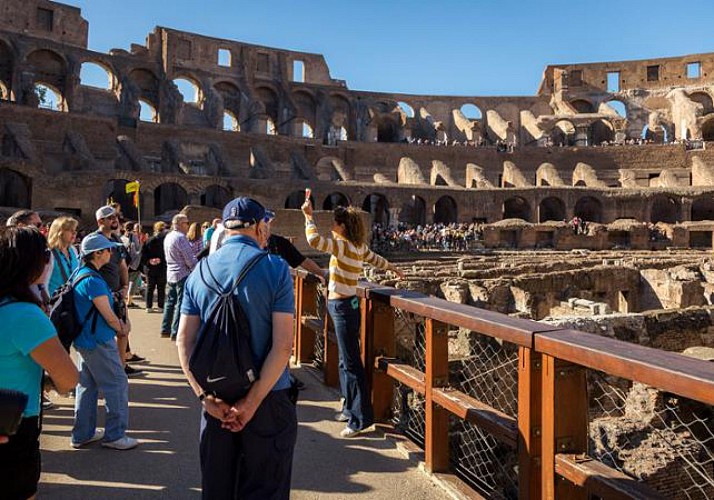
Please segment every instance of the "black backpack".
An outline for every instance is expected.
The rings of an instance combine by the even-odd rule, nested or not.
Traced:
[[[217,281],[213,276],[206,260],[200,261],[198,269],[203,284],[219,296],[199,332],[198,340],[189,360],[189,369],[198,383],[206,393],[212,394],[231,405],[246,395],[254,381],[258,379],[259,374],[255,367],[250,340],[251,336],[250,327],[246,316],[234,292],[239,284],[253,267],[264,257],[269,254],[263,252],[247,263],[227,293],[220,291],[209,284],[204,277],[204,266],[212,278],[215,284],[220,288]]]
[[[98,317],[98,311],[94,305],[91,306],[85,317],[81,321],[78,317],[75,303],[74,288],[83,280],[97,274],[92,272],[80,276],[71,278],[54,293],[50,300],[50,320],[54,325],[61,343],[68,352],[73,341],[78,337],[87,321],[88,321],[93,314],[92,333],[96,329],[96,325]]]

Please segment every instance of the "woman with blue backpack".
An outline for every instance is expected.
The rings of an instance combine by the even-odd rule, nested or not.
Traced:
[[[104,447],[126,451],[137,446],[138,441],[125,435],[128,425],[128,380],[121,361],[116,338],[128,335],[128,326],[115,315],[113,308],[113,295],[107,283],[98,271],[111,260],[112,252],[122,244],[112,242],[100,233],[90,233],[81,243],[81,255],[82,265],[72,280],[75,306],[78,320],[81,325],[80,333],[74,340],[73,344],[79,355],[79,383],[76,390],[74,427],[72,431],[71,446],[77,448],[101,440]],[[106,415],[104,431],[96,429],[98,400],[100,391],[104,395]]]
[[[50,227],[47,239],[48,241],[48,246],[52,252],[54,265],[50,277],[48,285],[48,292],[50,297],[64,284],[79,266],[79,259],[76,251],[73,245],[75,241],[77,234],[78,221],[72,217],[63,216],[54,220]]]
[[[59,392],[68,392],[77,383],[77,371],[71,359],[60,343],[53,325],[43,310],[40,300],[32,288],[41,282],[45,268],[51,256],[44,237],[34,228],[0,227],[0,398],[3,402],[0,414],[0,435],[8,436],[7,441],[0,440],[0,481],[3,499],[27,499],[35,496],[40,475],[40,457],[39,438],[41,430],[41,408],[40,403],[42,374],[45,369]],[[14,399],[16,413],[10,414],[7,407]]]

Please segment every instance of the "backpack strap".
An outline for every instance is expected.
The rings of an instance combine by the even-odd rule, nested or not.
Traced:
[[[228,291],[224,292],[212,286],[208,282],[204,277],[203,271],[204,265],[216,286],[216,287],[220,288],[220,284],[211,271],[207,261],[205,260],[200,261],[198,268],[201,279],[207,288],[217,295],[228,295],[233,293],[242,280],[252,268],[256,265],[259,260],[268,255],[269,252],[261,251],[258,255],[251,259],[243,268],[234,283]]]
[[[96,326],[99,312],[93,302],[91,302],[91,306],[80,325],[80,330],[81,332],[84,328],[85,325],[89,320],[93,313],[94,317],[91,328],[90,333],[94,334],[96,330]],[[82,281],[90,277],[95,276],[100,276],[95,272],[91,271],[78,277],[76,277],[72,283],[72,292],[74,292],[74,288]]]
[[[63,265],[62,264],[62,257],[58,249],[52,249],[52,254],[53,252],[54,256],[55,265],[58,265],[62,278],[65,283],[68,281],[69,277],[66,270],[65,270]]]

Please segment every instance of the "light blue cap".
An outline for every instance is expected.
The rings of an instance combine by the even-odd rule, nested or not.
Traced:
[[[113,242],[100,233],[91,233],[84,238],[81,243],[81,249],[80,253],[82,257],[84,257],[92,253],[103,249],[120,247],[122,244]]]

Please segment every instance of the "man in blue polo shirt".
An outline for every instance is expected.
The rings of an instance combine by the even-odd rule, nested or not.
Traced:
[[[251,269],[237,288],[235,294],[247,317],[251,332],[252,355],[260,374],[245,398],[235,402],[224,402],[205,392],[189,371],[189,360],[195,346],[200,328],[206,321],[219,293],[229,290],[245,265],[263,251],[258,243],[265,230],[265,208],[255,200],[241,196],[227,204],[223,212],[223,222],[226,229],[226,238],[221,248],[206,258],[199,269],[189,276],[185,285],[177,343],[181,365],[193,390],[203,405],[200,445],[203,499],[289,499],[293,450],[297,434],[296,410],[288,395],[290,385],[288,367],[292,346],[294,303],[293,285],[286,262],[277,256],[269,255],[263,258]]]

